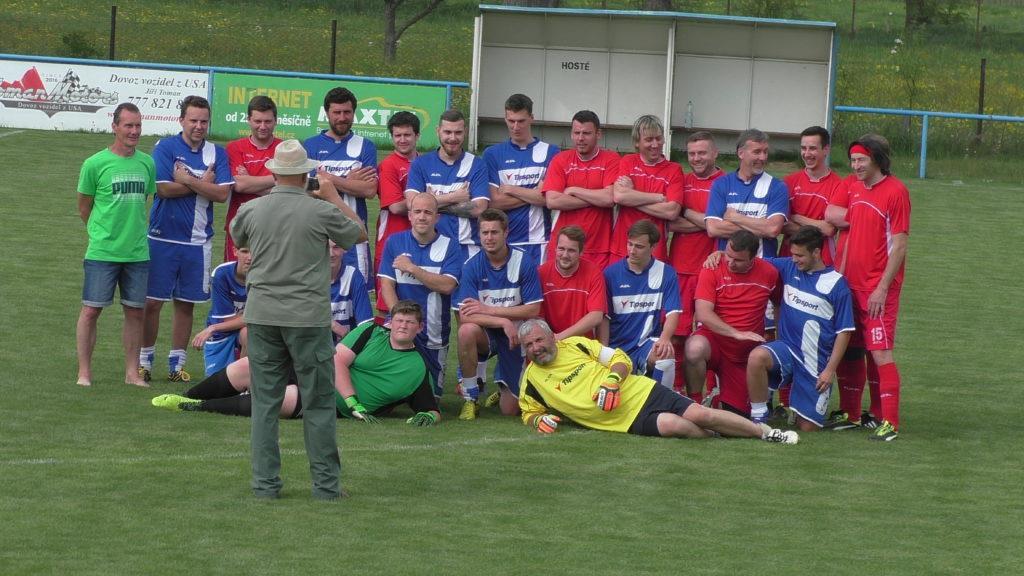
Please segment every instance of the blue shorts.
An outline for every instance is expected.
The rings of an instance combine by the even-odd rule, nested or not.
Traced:
[[[422,357],[433,380],[433,392],[435,397],[440,398],[443,392],[444,382],[446,374],[446,367],[448,350],[448,346],[444,346],[440,348],[430,348],[425,345],[426,338],[421,338],[419,333],[415,341],[416,347]]]
[[[220,339],[216,340],[209,340],[203,345],[205,369],[205,376],[208,376],[223,369],[237,359],[239,332],[233,332]]]
[[[149,239],[152,271],[149,275],[147,297],[154,300],[168,301],[172,299],[195,303],[208,301],[210,297],[210,283],[211,241],[201,245],[182,244]]]
[[[627,352],[633,364],[633,373],[639,375],[648,375],[648,369],[647,362],[653,350],[653,346],[657,340],[656,338],[649,338],[649,339]]]
[[[791,409],[806,420],[820,427],[824,425],[831,392],[831,386],[821,393],[816,390],[817,374],[813,374],[799,362],[794,350],[784,342],[776,340],[759,346],[767,350],[772,355],[773,365],[769,373],[769,386],[773,391],[791,384],[790,403]]]
[[[485,328],[489,343],[489,351],[487,355],[479,358],[479,362],[495,356],[498,358],[494,374],[495,383],[503,384],[517,399],[519,394],[519,383],[523,368],[524,360],[521,347],[510,348],[508,340],[503,330],[497,329]]]
[[[360,271],[366,281],[368,286],[373,284],[374,272],[371,268],[368,242],[364,242],[355,245],[346,251],[343,257],[343,267],[350,265]]]
[[[115,287],[119,288],[122,305],[134,308],[144,308],[150,265],[149,261],[133,262],[107,262],[87,259],[83,261],[84,275],[82,298],[83,305],[98,308],[103,308],[112,305]]]

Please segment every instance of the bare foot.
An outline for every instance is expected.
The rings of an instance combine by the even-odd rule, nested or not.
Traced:
[[[91,382],[88,378],[80,377],[79,377],[76,383],[79,386],[85,387],[89,387],[91,386]]]
[[[126,384],[139,387],[146,388],[151,388],[150,384],[140,379],[132,379],[126,378],[125,383]]]

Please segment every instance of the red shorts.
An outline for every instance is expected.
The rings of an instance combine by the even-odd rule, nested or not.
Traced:
[[[750,408],[746,375],[747,358],[751,350],[760,344],[750,341],[740,341],[719,335],[704,327],[700,327],[692,334],[703,336],[707,339],[710,345],[710,355],[707,366],[708,370],[713,370],[717,375],[719,382],[719,400],[737,409],[749,412]]]
[[[680,300],[682,311],[679,317],[679,322],[675,332],[675,336],[688,336],[693,333],[694,315],[695,297],[698,275],[694,274],[677,274],[680,291]]]
[[[885,304],[882,313],[879,317],[870,318],[868,314],[868,299],[872,291],[851,290],[853,310],[856,332],[851,341],[851,345],[859,346],[869,350],[890,350],[894,348],[895,334],[899,306],[900,286],[888,291]]]

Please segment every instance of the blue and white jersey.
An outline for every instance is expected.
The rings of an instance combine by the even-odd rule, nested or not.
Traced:
[[[182,197],[170,198],[155,197],[151,210],[148,236],[153,239],[184,244],[202,245],[213,237],[213,203],[203,196],[193,193]],[[214,167],[215,183],[219,185],[234,184],[225,149],[206,140],[197,150],[192,150],[179,133],[175,136],[166,137],[157,142],[152,154],[156,167],[156,183],[173,183],[175,164],[180,161],[195,178],[201,178],[210,166]]]
[[[781,304],[778,310],[777,339],[785,343],[798,363],[816,378],[825,367],[832,353],[837,334],[854,330],[851,296],[845,277],[831,267],[815,272],[801,272],[791,258],[772,258],[766,260],[777,269],[784,284]]]
[[[326,129],[316,135],[308,138],[303,143],[309,158],[320,162],[323,170],[335,176],[345,177],[352,171],[367,166],[377,167],[377,149],[372,141],[352,132],[340,140],[335,140]],[[357,213],[365,227],[367,221],[367,210],[365,198],[356,198],[339,191],[344,202]]]
[[[483,156],[488,172],[489,185],[494,188],[504,184],[533,189],[538,187],[544,180],[548,164],[553,156],[559,152],[559,148],[535,138],[526,148],[521,148],[509,140],[486,148]],[[543,244],[548,241],[550,233],[550,212],[544,207],[527,204],[507,211],[509,221],[508,234],[509,245]]]
[[[211,306],[208,316],[206,326],[208,327],[227,320],[243,312],[247,297],[245,285],[238,282],[236,275],[237,262],[232,261],[217,266],[211,274]],[[217,341],[235,332],[216,332],[210,336],[210,341]]]
[[[705,220],[711,219],[722,220],[727,208],[732,208],[749,217],[767,219],[775,215],[779,215],[788,220],[789,212],[789,197],[788,190],[784,182],[765,173],[749,182],[740,179],[737,172],[732,172],[715,180],[711,187],[705,216]],[[778,242],[776,238],[761,238],[757,256],[767,258],[778,256]],[[723,238],[718,240],[718,250],[725,250],[727,239]]]
[[[488,306],[509,307],[542,302],[543,298],[537,271],[537,263],[521,249],[510,247],[508,258],[504,264],[497,268],[492,266],[485,252],[481,251],[464,263],[458,291],[452,305],[452,310],[458,310],[463,300],[473,298]]]
[[[373,319],[373,313],[365,280],[357,268],[351,265],[343,265],[330,287],[331,293],[331,299],[332,319],[340,325],[348,327],[350,330],[363,323]]]
[[[471,200],[482,198],[489,202],[489,188],[485,165],[482,159],[468,152],[464,152],[462,156],[450,165],[443,161],[436,150],[430,153],[419,156],[412,162],[408,176],[406,192],[427,192],[429,187],[431,192],[439,197],[446,195],[467,182]],[[437,226],[438,233],[457,240],[460,245],[479,245],[478,220],[442,213]]]
[[[431,243],[424,245],[419,243],[409,230],[395,233],[388,239],[381,257],[378,277],[392,279],[399,300],[412,300],[418,303],[424,311],[424,327],[418,336],[426,347],[434,349],[447,346],[449,342],[451,316],[450,312],[452,296],[438,293],[431,290],[410,274],[396,270],[393,266],[394,259],[402,254],[407,255],[414,264],[431,273],[449,276],[458,281],[460,276],[463,264],[459,244],[449,237],[439,234]]]
[[[604,272],[608,299],[609,337],[609,347],[620,349],[628,353],[651,338],[660,336],[662,325],[662,314],[681,314],[680,291],[676,272],[672,267],[659,260],[652,259],[644,271],[638,274],[629,269],[627,259],[623,258],[609,266]]]

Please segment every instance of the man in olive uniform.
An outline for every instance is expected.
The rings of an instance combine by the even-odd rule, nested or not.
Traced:
[[[334,186],[327,180],[307,194],[307,174],[319,164],[309,159],[297,139],[282,142],[266,165],[277,181],[269,194],[241,206],[229,229],[237,247],[249,247],[253,261],[247,277],[247,304],[244,314],[249,333],[252,409],[252,489],[258,498],[278,498],[281,488],[278,416],[290,375],[289,366],[294,368],[303,403],[305,442],[312,479],[312,493],[315,498],[329,500],[340,498],[340,460],[336,441],[333,348],[331,329],[329,239],[346,249],[368,238],[358,216],[343,202]]]

